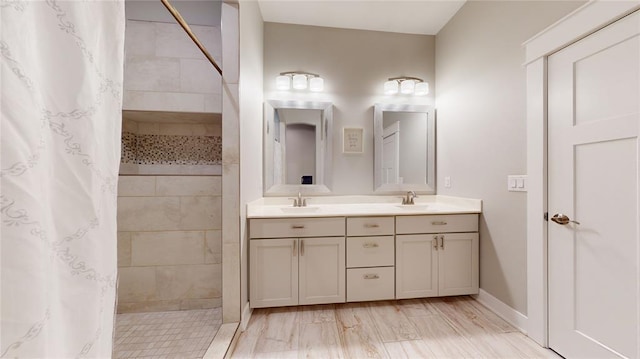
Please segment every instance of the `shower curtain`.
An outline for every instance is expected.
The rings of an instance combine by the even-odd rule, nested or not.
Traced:
[[[1,114],[0,139],[0,357],[41,358],[111,357],[117,271],[116,262],[116,196],[120,146],[124,37],[124,2],[118,1],[1,0],[0,5],[1,16],[0,61]]]

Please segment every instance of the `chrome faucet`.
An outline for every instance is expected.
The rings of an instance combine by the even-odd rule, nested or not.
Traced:
[[[297,197],[298,198],[293,198],[293,206],[296,207],[306,207],[306,199],[302,197],[301,193],[299,190]]]
[[[405,198],[404,196],[402,199],[402,205],[414,205],[414,198],[416,198],[418,197],[416,193],[413,191],[408,191]]]

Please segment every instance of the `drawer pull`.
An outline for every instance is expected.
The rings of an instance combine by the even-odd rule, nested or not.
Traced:
[[[365,226],[363,227],[368,228],[379,228],[379,224],[370,224],[368,223],[363,225]]]
[[[363,246],[365,248],[376,248],[380,246],[376,243],[364,243]]]
[[[306,227],[303,225],[292,225],[291,228],[294,229],[303,229]]]
[[[378,274],[366,274],[362,277],[367,280],[372,279],[378,279],[380,278]]]
[[[300,255],[303,256],[304,256],[304,240],[300,240]]]
[[[433,220],[432,225],[447,225],[447,222],[443,221],[434,221]]]
[[[438,238],[440,238],[436,235],[434,235],[433,240],[434,238],[433,243],[433,247],[437,252],[438,248]]]
[[[444,249],[444,235],[440,236],[440,247],[443,251]]]

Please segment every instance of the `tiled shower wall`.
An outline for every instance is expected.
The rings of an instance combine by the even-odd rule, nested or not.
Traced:
[[[221,263],[221,176],[120,176],[118,194],[118,268],[119,272],[118,313],[211,308],[221,305],[222,286]]]
[[[126,24],[125,43],[124,91],[123,110],[166,111],[212,113],[221,113],[221,100],[222,96],[221,77],[179,25],[175,23],[168,23],[128,20]],[[191,25],[192,30],[217,62],[220,63],[222,49],[220,27]]]

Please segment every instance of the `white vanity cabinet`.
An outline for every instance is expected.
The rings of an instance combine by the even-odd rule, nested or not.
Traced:
[[[477,294],[479,290],[479,225],[480,201],[469,200],[471,204],[456,211],[454,206],[438,208],[437,204],[430,203],[422,207],[401,207],[397,204],[387,203],[370,206],[339,206],[325,208],[320,204],[316,207],[292,209],[288,206],[262,206],[249,212],[254,216],[249,218],[249,298],[251,308],[400,299],[443,296]]]
[[[453,215],[432,215],[396,216],[396,299],[438,296],[477,294],[479,287],[479,251],[478,214],[457,214]]]
[[[291,218],[251,219],[250,224],[250,304],[251,308],[345,302],[345,217],[330,217],[328,218]]]
[[[353,217],[347,218],[347,264],[347,302],[393,299],[395,298],[394,220],[394,216],[382,216],[380,217]]]

